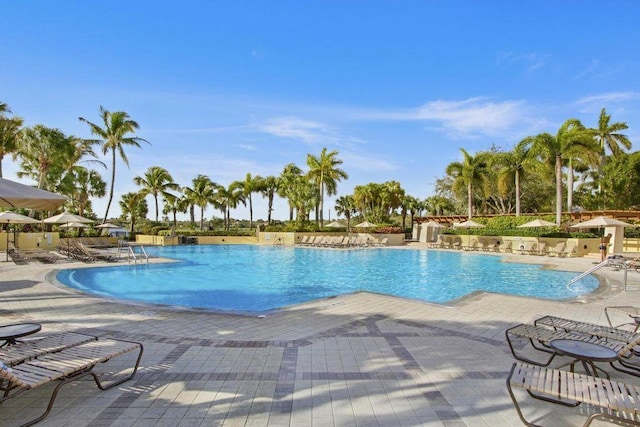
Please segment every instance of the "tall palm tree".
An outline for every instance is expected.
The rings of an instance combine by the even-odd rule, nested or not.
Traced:
[[[277,193],[279,188],[280,182],[278,178],[274,176],[266,176],[262,181],[262,185],[260,191],[262,195],[268,199],[268,224],[271,224],[271,219],[273,208],[273,203],[275,194]]]
[[[579,149],[591,149],[593,145],[593,139],[586,131],[578,119],[567,119],[561,126],[555,136],[545,132],[533,137],[532,150],[542,160],[550,164],[554,164],[556,188],[556,225],[561,227],[563,189],[562,174],[563,161],[571,158]]]
[[[125,218],[130,220],[131,225],[130,232],[133,233],[137,219],[144,218],[147,216],[148,208],[144,195],[138,192],[130,192],[125,194],[124,194],[119,202],[122,214]]]
[[[210,180],[206,175],[199,175],[192,180],[192,188],[185,187],[184,192],[187,199],[191,203],[199,207],[200,207],[200,230],[203,230],[204,220],[204,212],[207,206],[215,201],[218,191],[218,185]]]
[[[12,154],[16,152],[18,148],[18,143],[20,136],[23,123],[23,119],[17,116],[9,117],[8,118],[7,113],[12,113],[6,103],[0,103],[0,178],[2,178],[2,161],[7,154]]]
[[[533,142],[533,137],[526,137],[514,147],[512,151],[504,153],[502,158],[503,166],[499,174],[499,187],[503,189],[506,188],[513,182],[515,187],[515,204],[516,216],[520,216],[521,212],[521,198],[522,194],[521,187],[521,182],[528,170],[535,168],[537,164],[531,150],[531,146]]]
[[[250,217],[250,221],[249,228],[252,229],[253,213],[252,197],[252,193],[260,192],[262,187],[263,178],[259,176],[253,176],[249,173],[247,173],[244,181],[236,181],[235,186],[242,189],[243,195],[245,200],[249,202]]]
[[[175,230],[177,227],[177,212],[186,212],[188,206],[188,202],[186,197],[181,197],[172,193],[168,193],[163,196],[163,214],[167,214],[172,213],[173,219],[173,229]]]
[[[240,202],[241,203],[245,204],[245,198],[243,189],[241,184],[237,182],[233,182],[226,188],[223,186],[219,186],[217,200],[218,204],[224,215],[225,228],[228,232],[230,228],[230,210],[236,208]]]
[[[347,223],[347,230],[350,230],[350,222],[351,218],[356,212],[356,208],[353,196],[349,195],[345,196],[341,196],[336,199],[334,208],[337,214],[345,216]]]
[[[454,162],[448,165],[445,172],[453,177],[453,188],[455,192],[465,188],[467,193],[468,219],[472,219],[473,209],[473,189],[475,185],[482,185],[485,179],[485,175],[487,168],[487,163],[483,153],[479,153],[475,156],[471,156],[468,152],[461,148],[464,157],[463,162]]]
[[[603,169],[606,157],[606,150],[608,149],[614,157],[623,152],[622,147],[627,150],[631,149],[632,144],[626,135],[619,133],[629,128],[625,122],[618,122],[610,124],[611,116],[606,114],[605,107],[601,111],[598,122],[598,127],[592,130],[596,139],[599,144],[601,157],[598,172],[598,194],[601,198],[602,190],[601,181],[603,177]]]
[[[20,170],[17,175],[21,177],[27,176],[35,180],[39,189],[55,190],[67,169],[69,164],[69,158],[74,148],[74,142],[75,138],[66,136],[63,132],[58,129],[49,128],[42,125],[36,125],[25,130],[19,148],[14,154],[14,158],[20,158]]]
[[[80,216],[85,216],[85,211],[91,206],[90,197],[96,197],[100,198],[105,196],[106,192],[106,184],[99,173],[95,170],[91,170],[81,166],[76,166],[68,173],[67,173],[61,184],[60,192],[69,197]]]
[[[343,179],[348,179],[348,174],[337,166],[343,164],[342,160],[337,159],[338,151],[334,150],[328,153],[325,146],[318,157],[311,154],[307,154],[307,164],[309,168],[308,176],[315,182],[318,188],[319,203],[316,204],[316,223],[319,221],[321,227],[323,224],[323,213],[324,197],[325,191],[328,196],[335,195],[337,190],[337,183]]]
[[[134,146],[140,148],[142,142],[148,143],[149,142],[141,138],[127,135],[133,134],[139,127],[138,123],[130,118],[126,112],[121,111],[111,112],[100,106],[100,116],[104,126],[102,127],[89,121],[82,117],[79,120],[89,125],[92,134],[97,136],[101,140],[103,155],[111,151],[112,156],[111,175],[111,181],[108,201],[104,216],[103,223],[107,220],[108,214],[113,197],[114,191],[117,153],[127,167],[129,166],[128,159],[124,150],[125,146]]]
[[[294,212],[295,206],[291,199],[291,193],[294,186],[298,179],[302,174],[302,170],[293,163],[288,163],[283,169],[279,178],[279,183],[277,193],[281,198],[287,199],[289,207],[289,221],[293,221],[294,217]]]
[[[134,183],[142,187],[141,191],[145,196],[150,194],[153,195],[155,203],[155,221],[158,222],[159,213],[158,198],[159,195],[166,197],[170,194],[170,190],[178,191],[180,190],[180,186],[174,182],[173,178],[167,170],[161,167],[156,166],[152,166],[145,172],[144,176],[138,176],[134,177]]]

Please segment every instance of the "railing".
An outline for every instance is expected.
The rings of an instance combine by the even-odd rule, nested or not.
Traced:
[[[134,247],[130,245],[122,243],[122,244],[119,248],[119,253],[122,249],[126,248],[127,254],[127,260],[130,264],[133,260],[134,265],[137,265],[138,259],[140,257],[145,260],[148,265],[149,257],[146,251],[142,245],[136,247],[140,248],[141,253],[137,254],[134,250]]]
[[[605,260],[598,264],[594,266],[588,270],[572,279],[567,285],[567,289],[568,288],[572,285],[593,272],[609,264],[609,259],[605,259]],[[626,284],[626,279],[625,282]]]

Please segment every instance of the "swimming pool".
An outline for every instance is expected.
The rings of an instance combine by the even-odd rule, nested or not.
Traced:
[[[263,311],[321,298],[363,290],[438,303],[444,303],[478,290],[553,299],[567,299],[587,293],[597,288],[599,283],[595,277],[589,276],[567,289],[566,285],[577,273],[543,270],[539,265],[504,263],[499,256],[444,251],[379,249],[363,250],[329,250],[287,247],[266,247],[251,245],[202,245],[198,246],[175,246],[147,248],[148,253],[181,261],[173,263],[61,270],[56,278],[64,284],[90,293],[129,300],[189,307],[238,311]]]

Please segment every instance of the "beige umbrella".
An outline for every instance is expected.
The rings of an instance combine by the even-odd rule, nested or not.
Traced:
[[[576,224],[572,225],[571,228],[597,228],[601,230],[605,227],[633,227],[634,225],[625,222],[610,218],[602,216]],[[603,248],[604,242],[604,236],[601,236],[601,260],[604,261],[604,252]]]
[[[422,225],[427,227],[434,228],[446,228],[446,226],[432,220],[425,223],[422,223]]]
[[[517,227],[520,228],[535,228],[540,229],[538,228],[545,227],[556,227],[556,224],[545,220],[540,219],[536,219],[536,220],[531,221],[521,225]],[[537,242],[538,254],[540,254],[540,245],[539,240],[540,234],[538,229],[537,237]]]
[[[119,228],[119,226],[109,223],[105,223],[94,227],[95,228],[101,228],[106,229],[115,228]],[[329,226],[328,224],[327,226]]]
[[[338,221],[334,221],[326,225],[325,226],[325,227],[332,228],[342,228],[346,227],[346,226]]]
[[[359,228],[369,228],[374,227],[377,225],[372,223],[365,221],[361,223],[354,226],[354,227]]]
[[[43,220],[44,223],[59,224],[66,224],[60,227],[68,228],[73,227],[69,224],[77,224],[73,226],[80,228],[84,224],[93,222],[93,220],[77,215],[66,212],[47,218]],[[70,239],[67,234],[68,250],[70,250]]]
[[[62,225],[60,225],[60,228],[81,228],[90,227],[87,224],[78,222],[72,222]]]
[[[6,224],[15,223],[35,223],[39,222],[39,221],[29,217],[10,211],[0,212],[0,223],[8,223]],[[6,260],[9,261],[9,231],[7,228],[6,245]]]
[[[63,196],[16,182],[4,178],[0,178],[0,207],[15,208],[27,208],[31,209],[52,211],[58,208],[66,202],[67,198]]]
[[[454,223],[454,227],[467,228],[483,228],[486,226],[484,225],[476,222],[472,220],[468,220],[461,223],[455,224]]]

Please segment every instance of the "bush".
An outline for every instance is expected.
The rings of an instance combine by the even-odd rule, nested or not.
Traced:
[[[372,230],[373,233],[378,234],[404,234],[405,230],[401,227],[395,226],[381,226]]]

